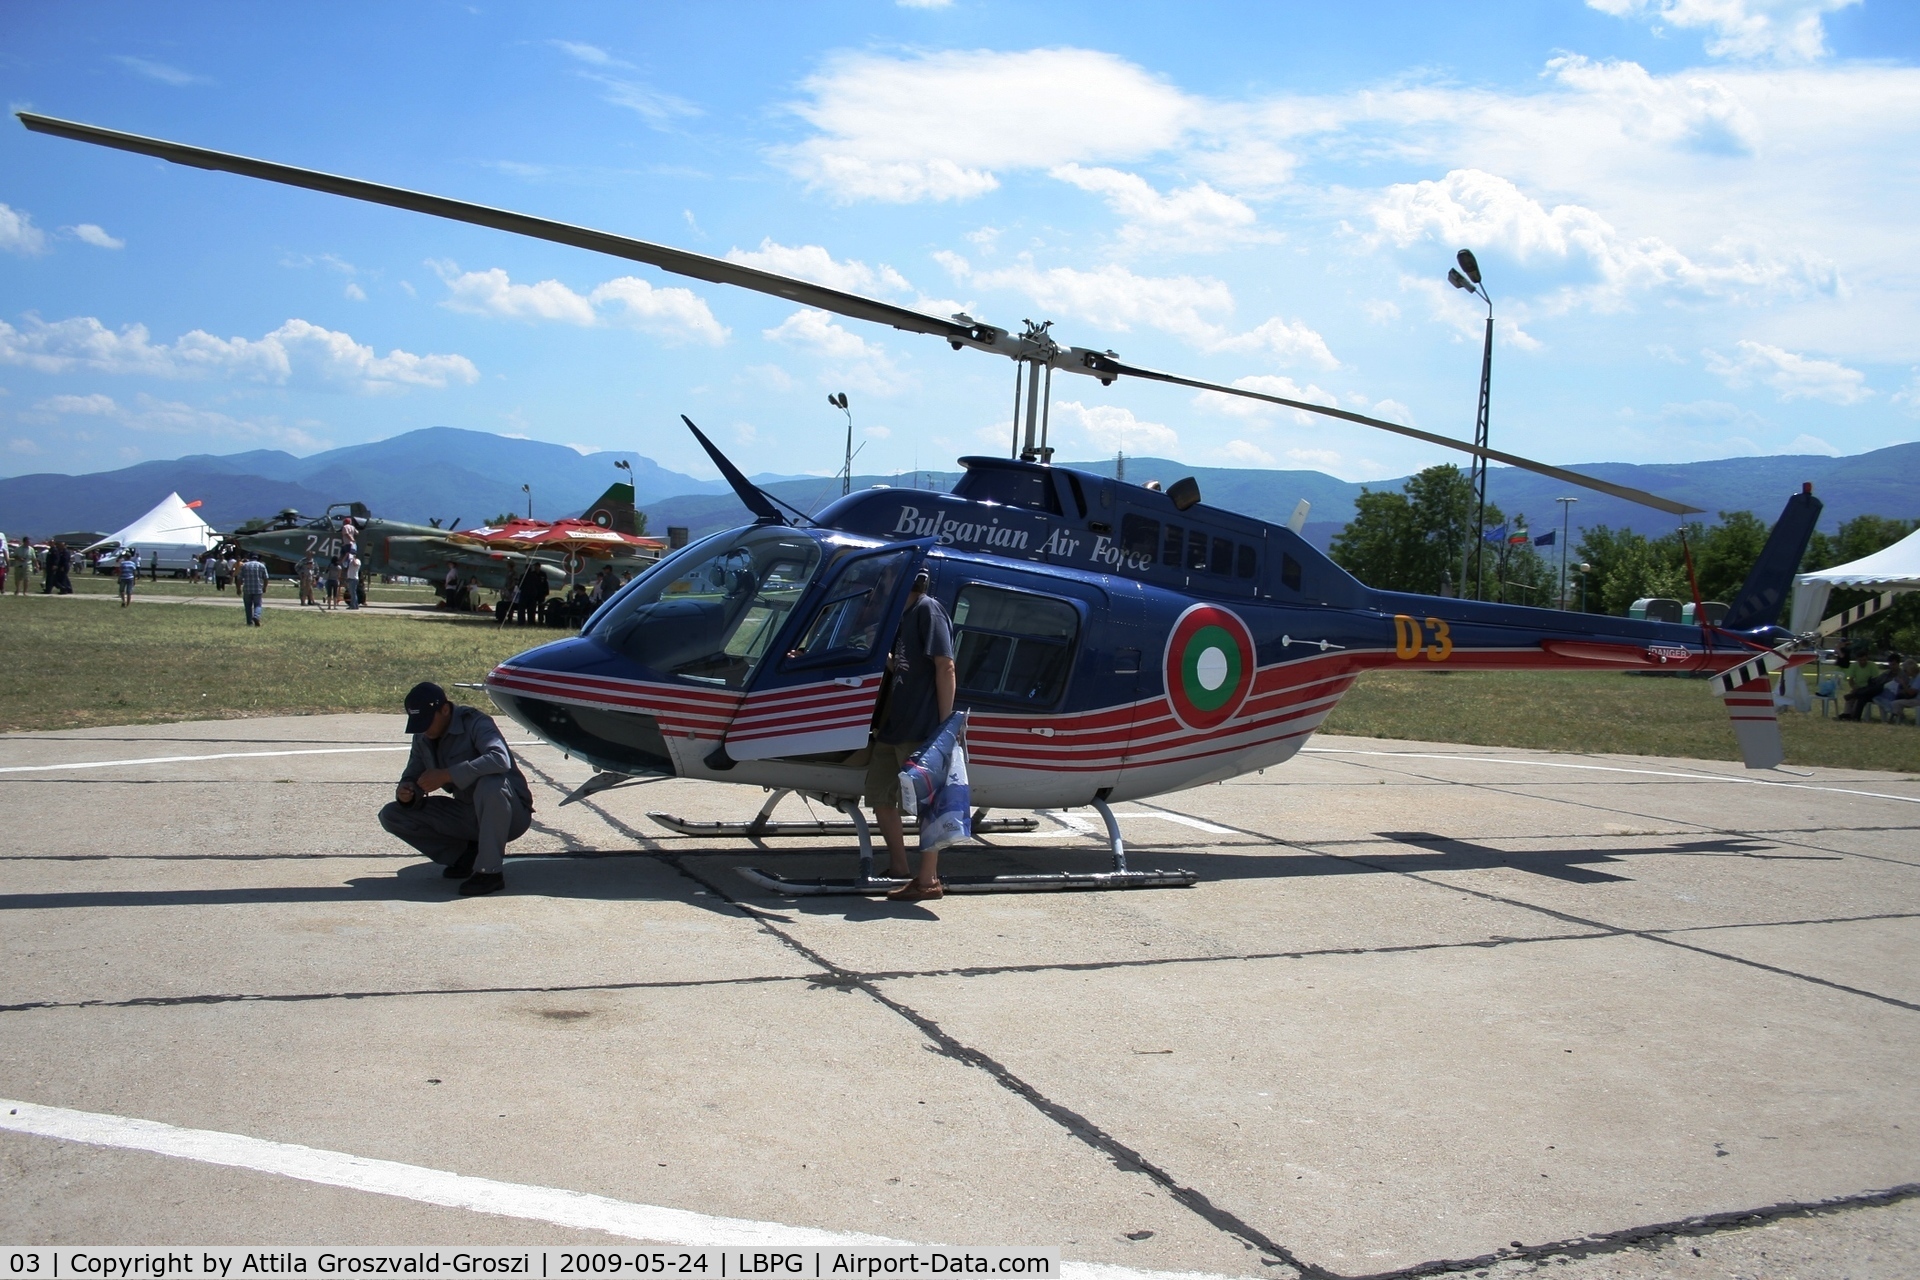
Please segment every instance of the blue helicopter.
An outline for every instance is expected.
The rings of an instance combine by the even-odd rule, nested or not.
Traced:
[[[1795,638],[1776,623],[1822,506],[1808,486],[1789,498],[1746,584],[1719,623],[1675,624],[1368,588],[1308,543],[1297,529],[1208,506],[1192,478],[1158,490],[1051,463],[1045,417],[1053,372],[1161,382],[1292,407],[1423,440],[1685,516],[1698,508],[1514,455],[1344,410],[1133,366],[1111,352],[1059,346],[1044,323],[1014,333],[959,314],[946,320],[790,277],[639,240],[412,191],[21,112],[34,131],[443,217],[601,252],[1013,358],[1025,387],[1024,434],[1017,457],[962,457],[963,475],[950,494],[879,488],[845,496],[812,516],[777,506],[688,420],[687,424],[755,521],[680,549],[633,580],[573,637],[508,659],[485,678],[490,697],[523,727],[600,771],[568,801],[631,782],[675,776],[758,786],[774,794],[751,823],[701,823],[651,815],[683,833],[756,835],[854,831],[861,859],[853,879],[798,881],[754,869],[748,878],[782,893],[880,893],[899,882],[875,875],[867,823],[857,803],[887,660],[910,584],[923,568],[952,621],[977,830],[1032,830],[1032,818],[987,819],[986,811],[1092,808],[1104,819],[1114,863],[1112,871],[946,878],[950,893],[1191,885],[1190,871],[1130,869],[1111,803],[1161,795],[1281,764],[1296,754],[1362,672],[1380,668],[1705,671],[1728,708],[1747,767],[1772,768],[1783,760],[1769,674],[1810,659],[1804,646],[1843,621]],[[775,823],[774,806],[796,792],[844,812],[846,823]]]

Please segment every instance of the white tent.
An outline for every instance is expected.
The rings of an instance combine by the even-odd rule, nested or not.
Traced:
[[[1853,562],[1795,576],[1790,628],[1797,634],[1803,634],[1818,625],[1823,617],[1832,588],[1838,586],[1861,589],[1897,589],[1920,590],[1920,530],[1900,541]]]
[[[216,544],[221,537],[175,493],[171,493],[147,513],[126,527],[85,549],[83,554],[90,555],[118,547],[132,546],[138,549],[144,561],[156,551],[163,561],[198,555]]]

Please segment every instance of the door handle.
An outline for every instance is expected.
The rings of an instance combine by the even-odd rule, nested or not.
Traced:
[[[835,677],[832,682],[838,685],[854,688],[860,688],[865,682],[865,677]]]

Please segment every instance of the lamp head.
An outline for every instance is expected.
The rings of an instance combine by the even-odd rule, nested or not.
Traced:
[[[1458,270],[1450,268],[1447,275],[1448,282],[1458,289],[1472,291],[1472,286],[1461,274]]]
[[[1469,281],[1476,285],[1481,283],[1481,273],[1475,257],[1471,251],[1463,248],[1456,255],[1459,266]]]

